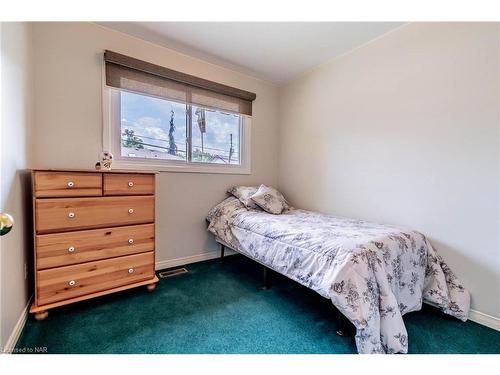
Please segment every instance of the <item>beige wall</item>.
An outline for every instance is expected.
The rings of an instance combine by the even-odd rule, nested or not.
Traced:
[[[33,87],[32,72],[32,26],[26,23],[1,23],[1,42],[0,73],[1,91],[0,156],[0,210],[11,214],[15,220],[15,226],[9,234],[0,238],[0,349],[4,348],[29,298],[29,284],[25,277],[25,265],[31,261],[31,227],[29,205],[29,191],[26,191],[26,172],[22,171],[30,166],[30,142],[33,103],[32,96]]]
[[[314,210],[412,227],[426,234],[472,294],[472,308],[500,318],[499,193],[500,189],[499,118],[499,24],[416,23],[407,25],[303,76],[283,87],[280,93],[280,125],[279,186],[294,205]]]
[[[108,49],[174,69],[257,93],[252,124],[252,175],[224,175],[181,173],[161,173],[159,177],[158,193],[157,260],[167,265],[166,261],[197,255],[215,250],[217,246],[206,231],[205,217],[210,207],[222,200],[228,187],[235,184],[277,184],[277,87],[250,77],[90,23],[36,23],[34,27],[36,127],[34,138],[36,142],[34,159],[36,167],[92,168],[101,150],[102,119],[101,82],[101,67],[103,50]]]

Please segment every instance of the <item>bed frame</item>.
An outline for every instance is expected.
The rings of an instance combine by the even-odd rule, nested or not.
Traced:
[[[269,276],[269,270],[279,273],[278,271],[272,269],[266,265],[261,262],[242,253],[230,246],[219,238],[216,238],[216,242],[220,244],[220,260],[223,264],[225,253],[225,247],[236,252],[261,265],[262,267],[262,272],[263,284],[262,289],[270,289]],[[332,303],[332,307],[336,310],[338,319],[338,324],[336,333],[340,336],[347,337],[354,336],[355,332],[355,327]]]

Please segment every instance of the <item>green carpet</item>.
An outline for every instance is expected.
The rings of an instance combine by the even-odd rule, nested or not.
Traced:
[[[223,265],[217,260],[188,265],[189,273],[161,281],[152,294],[141,288],[51,310],[48,319],[38,322],[30,317],[16,347],[20,352],[25,348],[46,347],[49,353],[357,353],[353,339],[336,336],[336,315],[329,301],[315,293],[279,275],[272,274],[272,289],[261,290],[261,269],[257,264],[241,256],[230,256]],[[423,311],[407,314],[404,319],[409,332],[409,353],[500,353],[500,333],[472,322],[464,323],[425,306]]]

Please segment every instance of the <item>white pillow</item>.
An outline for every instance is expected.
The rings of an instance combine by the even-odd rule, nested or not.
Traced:
[[[262,184],[258,189],[256,193],[251,196],[251,200],[253,200],[256,204],[269,213],[276,214],[281,214],[283,211],[288,209],[289,207],[283,195],[277,190],[271,187],[266,186]]]
[[[257,186],[234,186],[227,191],[237,198],[248,208],[256,209],[260,210],[261,209],[256,203],[252,201],[251,196],[257,192],[258,188]]]

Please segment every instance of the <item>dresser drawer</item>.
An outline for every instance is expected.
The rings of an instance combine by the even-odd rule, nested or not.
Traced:
[[[152,174],[138,174],[106,173],[104,176],[104,195],[150,195],[154,194],[155,188],[155,176]]]
[[[89,230],[62,233],[39,235],[36,236],[36,266],[38,270],[43,269],[69,265],[127,255],[151,251],[155,251],[155,235],[154,224],[139,225]]]
[[[42,199],[36,199],[35,206],[35,213],[36,231],[39,234],[69,231],[82,229],[105,228],[115,226],[150,223],[154,223],[154,196],[127,196],[125,197],[76,198]]]
[[[102,196],[102,178],[101,173],[65,172],[35,171],[34,184],[35,196],[39,198],[46,197],[65,197],[88,196]]]
[[[37,273],[37,302],[38,306],[77,297],[92,293],[114,288],[144,280],[152,279],[154,276],[154,252],[139,254],[69,266],[39,271]]]

